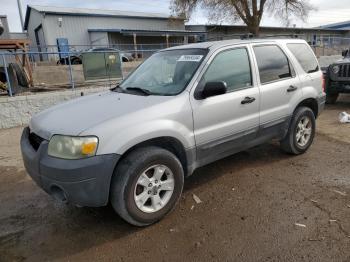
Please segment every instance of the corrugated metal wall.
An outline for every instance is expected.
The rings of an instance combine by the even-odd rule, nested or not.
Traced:
[[[35,10],[33,9],[31,10],[30,19],[28,24],[28,28],[27,30],[29,39],[31,40],[31,46],[36,46],[35,31],[36,28],[41,24],[43,19],[43,15]],[[42,43],[42,45],[45,45],[45,43]],[[45,31],[44,34],[45,36]]]
[[[0,16],[0,18],[2,25],[4,29],[4,31],[2,35],[1,34],[0,39],[6,39],[10,38],[9,33],[9,28],[7,18],[6,16]]]
[[[87,29],[136,29],[159,30],[184,30],[184,24],[182,21],[178,22],[170,21],[165,19],[139,18],[104,17],[84,16],[56,15],[46,14],[43,25],[45,34],[46,42],[47,45],[56,45],[56,38],[69,38],[69,45],[90,45],[90,37]],[[62,23],[59,22],[59,18],[62,18]]]

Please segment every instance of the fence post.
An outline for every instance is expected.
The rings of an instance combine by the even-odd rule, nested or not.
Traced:
[[[6,58],[5,60],[5,56],[6,55],[2,54],[2,58],[4,66],[6,79],[8,88],[9,96],[11,97],[13,96],[11,84],[8,72]]]
[[[73,76],[73,74],[71,62],[71,57],[69,52],[68,54],[68,60],[69,66],[70,80],[72,89],[74,90],[75,86]]]

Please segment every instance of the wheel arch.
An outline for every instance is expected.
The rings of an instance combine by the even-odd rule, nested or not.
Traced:
[[[294,113],[296,109],[303,106],[306,107],[310,108],[313,112],[316,119],[317,118],[319,113],[318,103],[316,99],[314,98],[309,98],[302,100],[296,107],[294,111]]]
[[[191,155],[187,153],[185,148],[181,141],[174,137],[168,136],[161,136],[163,137],[158,137],[152,138],[136,144],[127,149],[121,156],[117,164],[124,158],[133,151],[139,148],[147,147],[151,147],[153,146],[165,149],[169,151],[175,155],[180,161],[183,167],[184,172],[186,177],[188,174],[188,166],[192,160]]]

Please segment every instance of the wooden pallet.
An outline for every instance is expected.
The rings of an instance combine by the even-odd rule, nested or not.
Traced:
[[[32,67],[30,63],[28,55],[26,53],[29,49],[30,40],[26,39],[0,39],[0,50],[4,50],[8,51],[12,53],[13,51],[16,62],[19,64],[23,67],[29,81],[30,86],[33,86],[33,73]],[[19,51],[20,51],[24,53],[25,54],[16,54],[18,50]]]

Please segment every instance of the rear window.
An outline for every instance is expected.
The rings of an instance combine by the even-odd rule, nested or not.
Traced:
[[[260,80],[262,84],[281,80],[283,79],[292,77],[292,71],[287,57],[278,46],[274,45],[267,45],[265,46],[255,46],[254,49],[260,75]]]
[[[294,44],[287,44],[288,49],[291,51],[298,61],[306,73],[310,73],[318,71],[319,69],[318,63],[312,51],[308,45],[300,43],[301,44],[295,43],[297,44],[292,43]]]

